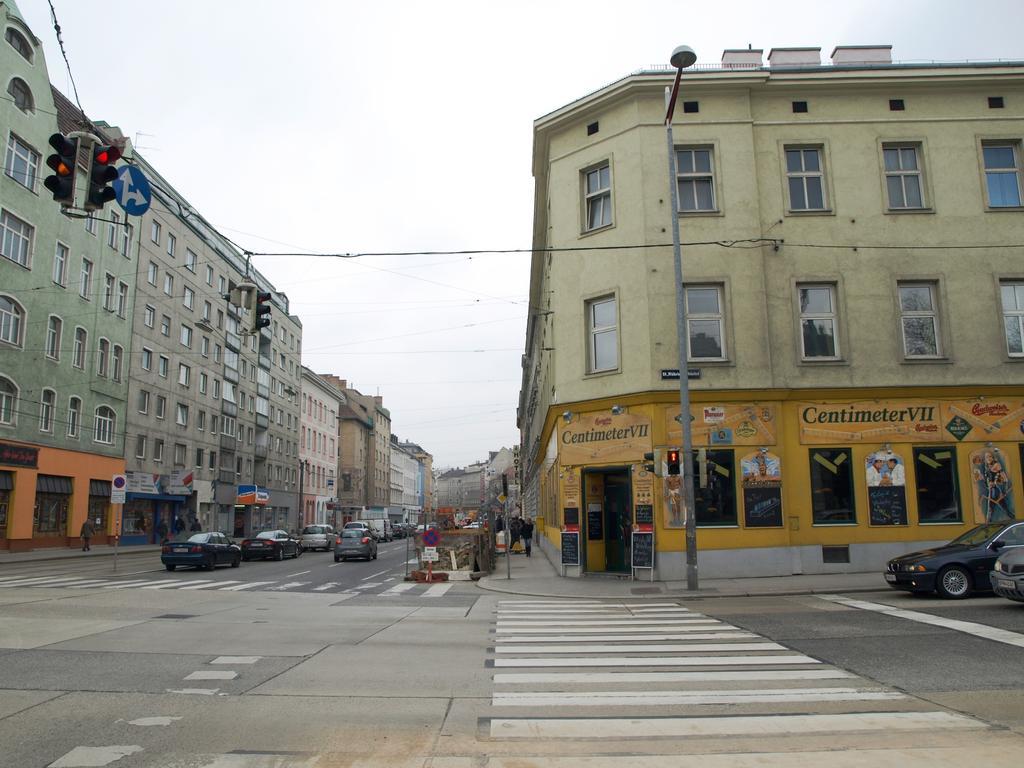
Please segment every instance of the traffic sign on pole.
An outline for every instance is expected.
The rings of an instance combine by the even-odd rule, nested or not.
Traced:
[[[149,183],[145,176],[139,168],[129,165],[125,165],[118,169],[117,178],[112,182],[118,204],[128,215],[141,216],[149,209],[152,195]]]
[[[110,504],[124,504],[126,499],[126,475],[122,474],[117,474],[112,476]]]
[[[440,540],[440,535],[436,528],[427,528],[423,534],[423,541],[424,547],[433,548],[437,546]]]

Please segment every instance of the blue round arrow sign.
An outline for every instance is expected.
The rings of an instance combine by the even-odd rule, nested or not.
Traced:
[[[148,181],[140,169],[130,165],[123,165],[118,170],[118,177],[113,182],[113,186],[116,196],[116,200],[126,214],[134,216],[142,216],[148,209],[151,202],[151,189]]]

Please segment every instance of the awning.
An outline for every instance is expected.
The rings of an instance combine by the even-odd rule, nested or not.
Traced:
[[[0,490],[13,490],[13,473],[5,471],[0,471]]]
[[[109,497],[111,493],[111,482],[109,481],[90,479],[89,495],[94,496],[100,496]]]
[[[37,492],[71,495],[73,490],[72,478],[39,474],[37,477]]]

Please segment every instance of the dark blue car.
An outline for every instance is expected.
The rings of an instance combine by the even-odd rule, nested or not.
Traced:
[[[229,540],[223,533],[215,532],[195,533],[186,541],[169,541],[161,547],[161,561],[168,571],[173,571],[179,566],[189,566],[201,569],[213,570],[216,565],[229,565],[237,568],[241,561],[241,548]]]

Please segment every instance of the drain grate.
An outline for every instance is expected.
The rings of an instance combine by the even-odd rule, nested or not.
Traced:
[[[188,619],[196,617],[198,615],[186,614],[165,614],[158,616],[154,617],[154,619],[167,619],[171,620]]]

